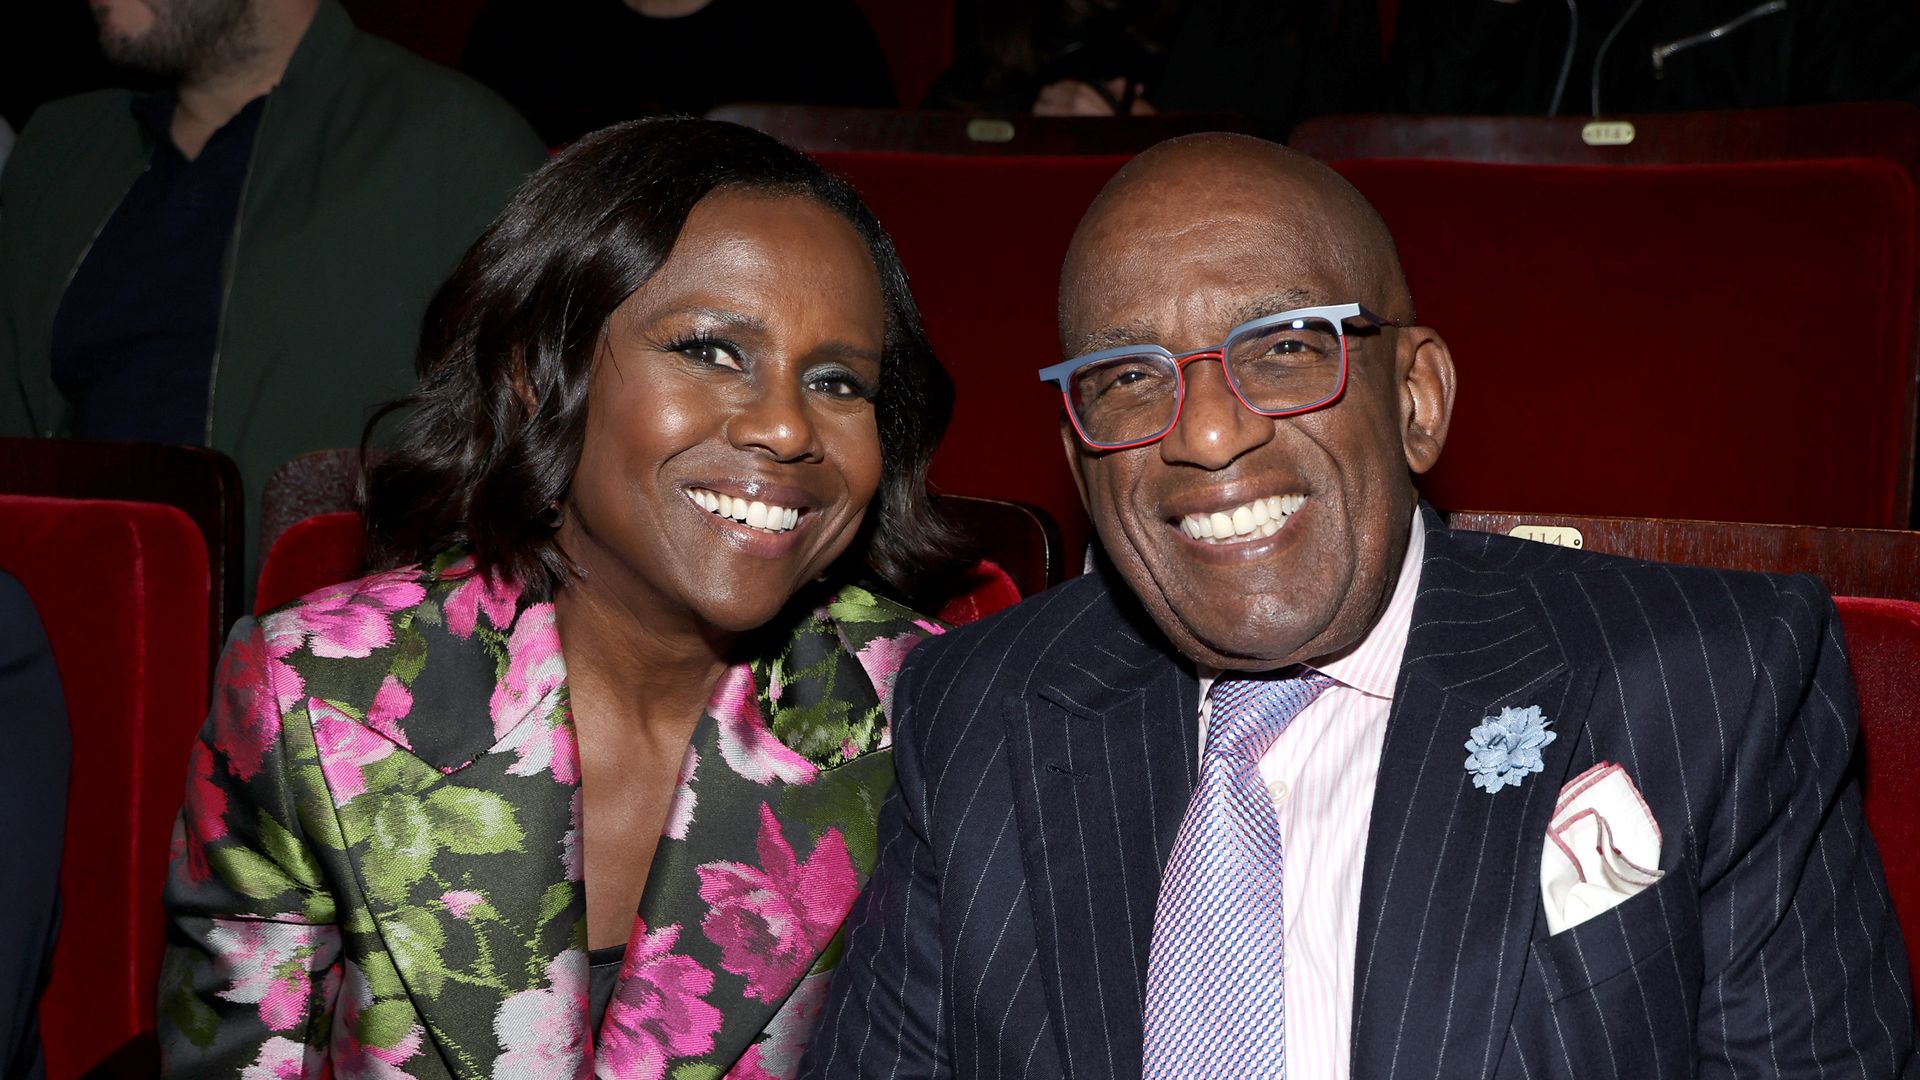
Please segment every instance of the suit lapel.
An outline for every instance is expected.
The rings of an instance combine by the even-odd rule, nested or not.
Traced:
[[[499,1054],[540,1047],[566,1076],[585,1063],[584,1002],[586,971],[580,853],[577,752],[552,604],[531,602],[510,586],[428,576],[424,598],[390,615],[388,642],[363,659],[335,665],[307,688],[326,687],[306,702],[323,771],[366,902],[365,918],[385,949],[361,973],[375,1006],[403,994],[439,1055],[455,1075],[487,1075]],[[504,1004],[516,1000],[515,1017],[551,1017],[547,1027],[500,1025]],[[362,583],[359,598],[378,597],[381,589]],[[381,1032],[401,1033],[385,1012]],[[306,613],[306,622],[340,614]]]
[[[657,1014],[663,986],[700,971],[712,978],[704,1001],[682,1000],[688,1034],[668,1047],[676,1071],[711,1068],[714,1076],[746,1061],[780,1075],[790,1074],[812,1025],[809,1014],[790,1032],[768,1030],[806,975],[832,968],[846,915],[877,860],[875,820],[894,779],[883,696],[907,649],[929,632],[902,608],[848,587],[770,648],[766,659],[736,665],[724,676],[694,733],[668,819],[651,867],[620,978],[601,1024],[595,1055],[599,1076],[630,1076],[658,1051]],[[694,974],[682,989],[706,977]]]
[[[1566,662],[1524,577],[1487,564],[1470,540],[1430,527],[1407,648],[1382,751],[1365,861],[1358,936],[1352,1045],[1355,1077],[1492,1075],[1513,1008],[1538,906],[1539,851],[1548,819],[1580,738],[1594,672]],[[1474,786],[1463,748],[1473,728],[1505,707],[1539,706],[1556,737],[1543,751],[1544,771],[1492,794]]]
[[[1063,1062],[1074,1077],[1125,1077],[1140,1075],[1145,979],[1151,932],[1161,876],[1194,782],[1197,751],[1197,685],[1190,668],[1176,662],[1142,615],[1122,607],[1110,590],[1074,623],[1073,645],[1040,662],[1027,692],[1005,701],[1008,749],[1041,969]]]

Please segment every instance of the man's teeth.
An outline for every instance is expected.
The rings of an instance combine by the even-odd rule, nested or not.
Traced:
[[[1206,514],[1188,514],[1182,518],[1181,527],[1192,538],[1210,543],[1225,543],[1250,538],[1269,536],[1280,530],[1290,515],[1304,504],[1306,497],[1299,493],[1256,500],[1228,510]]]
[[[778,533],[793,529],[799,517],[800,510],[756,501],[751,501],[699,488],[687,488],[686,493],[689,499],[709,512],[737,521],[757,530]]]

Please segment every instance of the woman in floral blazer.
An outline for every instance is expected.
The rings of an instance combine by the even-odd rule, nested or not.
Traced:
[[[862,571],[903,587],[938,564],[947,540],[924,502],[924,473],[951,403],[889,243],[850,189],[771,139],[732,125],[680,119],[627,124],[582,140],[540,171],[470,252],[429,311],[419,390],[405,402],[398,446],[370,475],[369,538],[390,570],[318,592],[235,630],[222,661],[214,709],[195,749],[165,900],[174,930],[158,1000],[165,1065],[170,1075],[711,1078],[792,1076],[816,1017],[846,914],[876,860],[874,818],[892,779],[887,714],[892,678],[908,648],[938,628],[849,580]]]

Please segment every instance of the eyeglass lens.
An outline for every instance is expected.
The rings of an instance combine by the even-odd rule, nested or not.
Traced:
[[[1225,343],[1226,370],[1243,400],[1256,411],[1270,414],[1305,408],[1325,401],[1339,390],[1343,364],[1341,337],[1332,323],[1322,319],[1296,319],[1279,324],[1240,330]],[[1174,362],[1158,354],[1145,353],[1111,358],[1077,370],[1069,397],[1082,433],[1095,444],[1114,446],[1153,439],[1167,431],[1175,421],[1180,405],[1179,377]]]

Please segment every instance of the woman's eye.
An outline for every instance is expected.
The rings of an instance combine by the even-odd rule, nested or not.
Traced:
[[[677,351],[700,364],[717,366],[737,370],[743,370],[743,366],[739,359],[728,346],[713,342],[694,342],[683,346]]]
[[[809,382],[809,387],[815,391],[842,398],[870,398],[872,394],[871,390],[865,382],[853,374],[844,372],[832,372],[815,375]]]

